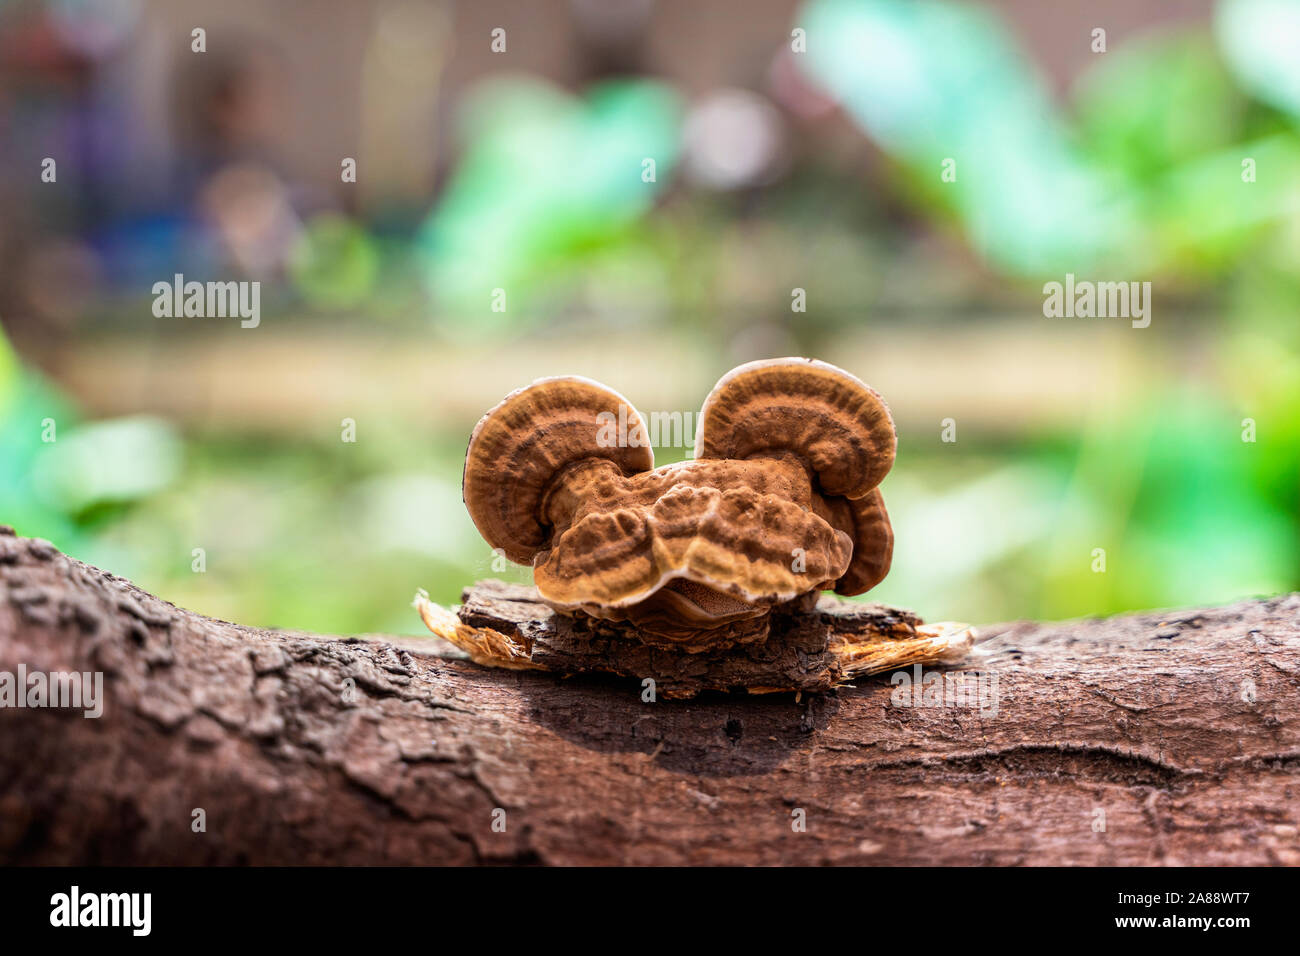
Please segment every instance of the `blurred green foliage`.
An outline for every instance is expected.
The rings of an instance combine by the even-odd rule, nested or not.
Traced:
[[[978,6],[949,3],[914,3],[907,0],[814,0],[799,19],[818,40],[807,53],[808,70],[900,166],[926,205],[948,209],[959,218],[970,242],[997,267],[1018,275],[1087,270],[1106,248],[1134,227],[1098,170],[1085,163],[1075,148],[1039,77],[995,14]],[[955,179],[944,183],[938,175],[944,162],[955,161]]]
[[[1296,39],[1300,34],[1300,6],[1290,0],[1222,0],[1216,11],[1215,30],[1219,43],[1238,80],[1250,95],[1300,117],[1300,59],[1296,55]]]
[[[1300,56],[1300,5],[1279,0],[1224,0],[1212,24],[1131,37],[1096,60],[1059,104],[996,13],[975,5],[894,0],[812,0],[797,18],[813,39],[801,65],[884,155],[882,179],[872,184],[810,152],[777,183],[738,199],[679,183],[684,105],[676,91],[649,79],[597,84],[578,99],[527,77],[492,80],[462,104],[461,152],[451,177],[412,248],[374,236],[363,223],[332,214],[310,220],[288,268],[305,307],[392,316],[410,301],[391,279],[410,262],[433,299],[434,335],[449,339],[494,333],[519,351],[587,308],[604,336],[655,323],[685,351],[708,354],[720,374],[746,348],[806,351],[836,362],[844,339],[865,323],[887,354],[892,327],[930,321],[940,307],[975,325],[990,302],[1023,317],[1025,337],[1037,331],[1040,285],[1068,272],[1157,281],[1161,313],[1140,341],[1148,356],[1140,382],[1120,401],[1101,394],[1066,425],[994,427],[943,446],[928,423],[902,431],[898,464],[883,488],[898,534],[893,573],[870,598],[910,604],[932,619],[1049,618],[1221,601],[1300,587]],[[216,424],[185,434],[151,417],[91,423],[0,343],[0,517],[185,606],[250,623],[340,632],[420,630],[408,603],[417,586],[448,603],[476,577],[529,578],[527,569],[500,569],[464,513],[458,485],[467,423],[444,419],[419,428],[397,416],[356,444],[292,432],[250,434]],[[807,314],[791,317],[787,290],[803,284],[820,298]],[[487,292],[509,289],[509,310],[494,313]],[[57,420],[58,442],[43,441],[41,421]],[[978,401],[981,370],[971,369],[967,391]],[[938,176],[947,158],[957,160],[954,183]],[[1257,425],[1256,441],[1240,440],[1247,418]],[[654,181],[641,177],[644,159],[656,160]],[[206,571],[194,572],[195,548],[204,548]],[[658,449],[660,463],[681,457],[681,449]],[[1094,572],[1097,548],[1105,549],[1106,573]],[[1243,159],[1254,160],[1256,180],[1243,179]]]
[[[311,219],[293,252],[290,268],[295,285],[308,303],[325,308],[353,308],[368,302],[374,293],[380,265],[380,257],[376,243],[364,228],[345,217],[337,214],[323,214]]]
[[[480,328],[486,309],[485,290],[510,289],[510,315],[536,315],[539,300],[588,260],[619,249],[671,176],[676,162],[681,118],[677,94],[653,81],[617,81],[594,86],[582,101],[531,79],[517,78],[488,81],[462,106],[464,151],[456,172],[433,213],[423,239],[432,289],[440,311],[453,317],[472,312]],[[504,323],[507,312],[486,312]]]

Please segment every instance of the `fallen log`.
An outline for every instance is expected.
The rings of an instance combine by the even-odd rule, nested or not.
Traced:
[[[0,673],[102,673],[102,716],[66,707],[0,707],[0,863],[302,863],[799,864],[1300,864],[1300,594],[1203,609],[1057,624],[1019,623],[980,629],[984,638],[958,670],[895,671],[822,693],[704,693],[692,700],[646,699],[636,679],[482,668],[433,637],[331,637],[234,625],[178,609],[123,580],[7,530],[0,535]],[[480,626],[491,626],[492,584],[466,595]],[[527,600],[516,592],[500,629],[517,625]],[[978,694],[950,693],[964,682]]]

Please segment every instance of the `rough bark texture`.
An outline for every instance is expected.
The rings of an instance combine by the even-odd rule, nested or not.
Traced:
[[[822,695],[705,695],[689,702],[643,703],[637,681],[487,669],[427,652],[428,639],[342,639],[241,627],[187,613],[39,542],[0,534],[0,671],[103,671],[106,704],[98,721],[67,710],[0,709],[0,863],[988,863],[1209,864],[1300,863],[1300,594],[1212,609],[1065,624],[1019,624],[983,629],[988,638],[966,666],[998,677],[997,709],[897,706],[887,675]],[[206,832],[191,831],[194,809],[206,811]]]

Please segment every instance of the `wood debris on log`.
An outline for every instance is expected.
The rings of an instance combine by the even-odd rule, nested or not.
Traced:
[[[421,591],[413,604],[431,631],[467,653],[479,665],[512,669],[538,669],[562,674],[607,673],[654,683],[656,692],[670,699],[690,698],[704,691],[744,691],[755,694],[826,691],[859,677],[919,664],[956,664],[975,646],[976,630],[961,624],[924,625],[913,612],[878,604],[856,603],[825,596],[810,610],[776,609],[766,641],[693,654],[642,643],[631,624],[552,612],[532,587],[488,580],[466,589],[456,614],[434,603]]]

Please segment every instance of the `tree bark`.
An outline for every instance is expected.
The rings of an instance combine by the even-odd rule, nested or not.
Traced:
[[[103,672],[105,701],[99,720],[70,709],[0,708],[0,863],[302,863],[801,864],[1300,864],[1300,594],[1207,609],[1060,624],[1021,623],[992,627],[961,670],[997,691],[980,706],[916,706],[911,689],[882,674],[824,694],[706,694],[690,701],[643,702],[639,681],[488,668],[441,656],[434,638],[341,638],[244,627],[182,611],[121,579],[10,533],[0,535],[0,672]]]

